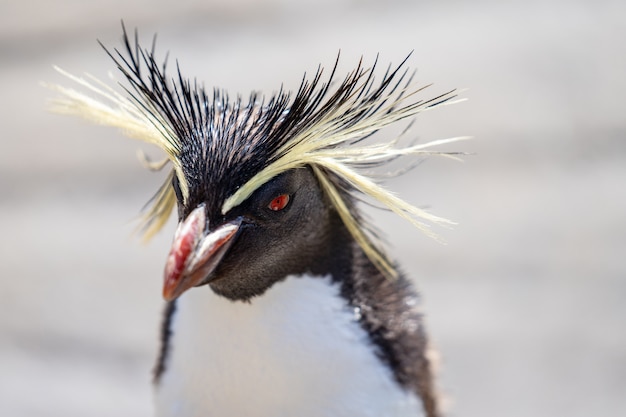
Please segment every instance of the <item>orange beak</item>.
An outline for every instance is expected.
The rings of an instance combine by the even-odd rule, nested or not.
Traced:
[[[165,300],[170,301],[178,297],[187,290],[203,283],[208,276],[213,272],[234,240],[233,239],[241,224],[241,220],[224,224],[206,234],[206,216],[204,205],[198,207],[178,226],[172,247],[168,256],[164,274],[163,296]]]

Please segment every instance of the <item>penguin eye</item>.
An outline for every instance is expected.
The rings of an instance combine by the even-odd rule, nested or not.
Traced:
[[[268,208],[273,211],[279,211],[284,209],[288,204],[290,200],[290,196],[287,194],[281,194],[276,197],[268,204]]]

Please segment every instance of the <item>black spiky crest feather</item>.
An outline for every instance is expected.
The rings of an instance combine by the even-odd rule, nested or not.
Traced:
[[[99,101],[82,92],[56,85],[49,86],[64,96],[54,102],[53,111],[77,115],[95,122],[120,128],[129,136],[157,145],[164,150],[174,168],[153,199],[153,203],[145,214],[143,226],[147,239],[165,224],[177,202],[171,180],[177,178],[185,204],[200,204],[204,195],[211,195],[223,214],[244,201],[259,187],[280,173],[303,166],[311,166],[347,228],[371,260],[387,275],[394,276],[396,272],[346,198],[347,194],[365,194],[406,219],[428,235],[435,236],[422,220],[440,224],[452,223],[411,205],[392,194],[362,172],[405,155],[441,155],[455,158],[456,154],[427,151],[430,147],[463,139],[453,138],[405,147],[397,147],[399,137],[387,143],[369,144],[362,141],[391,123],[411,117],[422,111],[459,101],[454,90],[427,100],[414,100],[414,95],[427,87],[411,87],[413,76],[406,67],[407,58],[394,68],[390,65],[379,83],[374,78],[377,61],[367,69],[361,61],[335,88],[333,83],[339,60],[338,56],[329,77],[324,81],[321,65],[309,81],[305,75],[296,94],[280,90],[267,98],[252,92],[247,104],[239,97],[231,101],[226,93],[216,89],[211,95],[201,86],[183,77],[177,64],[176,77],[168,78],[166,69],[167,59],[160,65],[155,57],[155,41],[150,50],[141,48],[136,31],[133,44],[123,26],[123,51],[105,49],[130,84],[125,97],[91,76],[88,81],[57,69],[80,86],[110,103]],[[157,169],[165,164],[146,163]]]

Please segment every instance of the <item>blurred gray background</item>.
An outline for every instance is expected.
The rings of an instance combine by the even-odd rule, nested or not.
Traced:
[[[162,269],[173,231],[173,222],[147,247],[132,235],[135,217],[160,184],[163,175],[146,172],[135,159],[141,145],[110,129],[45,112],[45,101],[55,94],[41,87],[40,81],[68,83],[51,68],[54,63],[73,73],[89,72],[104,79],[114,67],[95,41],[118,47],[122,17],[129,28],[138,27],[145,43],[158,31],[158,49],[178,59],[187,76],[246,95],[253,89],[271,93],[282,84],[295,89],[304,71],[313,72],[319,63],[331,66],[339,48],[342,52],[342,69],[348,70],[362,54],[371,62],[379,51],[382,63],[399,62],[410,50],[419,83],[435,83],[426,96],[460,86],[470,101],[421,115],[413,131],[421,141],[470,134],[476,139],[449,148],[475,153],[462,163],[433,159],[388,185],[412,202],[460,223],[454,230],[438,230],[449,243],[441,246],[387,213],[372,212],[397,256],[420,287],[433,340],[441,352],[440,386],[447,396],[450,416],[477,417],[626,416],[626,129],[624,97],[626,92],[626,8],[623,1],[326,1],[153,1],[4,0],[0,5],[0,416],[152,416],[150,373],[156,348]]]

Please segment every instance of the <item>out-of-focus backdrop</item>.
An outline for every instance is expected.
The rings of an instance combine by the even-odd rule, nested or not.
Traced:
[[[51,68],[56,64],[73,73],[88,72],[105,79],[114,66],[95,41],[118,47],[122,17],[130,29],[138,27],[145,43],[158,31],[158,50],[178,59],[184,72],[206,83],[246,95],[252,90],[275,91],[281,86],[296,88],[304,71],[313,72],[319,63],[331,66],[340,48],[345,71],[363,54],[370,63],[379,51],[381,63],[398,62],[409,52],[420,83],[435,83],[426,96],[460,86],[470,101],[421,115],[412,131],[421,141],[470,134],[476,139],[450,148],[474,153],[462,163],[432,159],[388,185],[410,201],[460,223],[454,230],[437,230],[449,243],[441,246],[386,213],[373,212],[396,254],[422,290],[429,328],[442,356],[440,384],[448,399],[449,416],[480,417],[624,416],[626,412],[626,88],[626,8],[623,1],[324,1],[150,1],[4,0],[0,6],[0,413],[8,417],[151,416],[152,412],[150,376],[159,324],[161,275],[174,223],[145,248],[132,236],[135,216],[159,185],[163,175],[146,172],[135,159],[139,144],[113,130],[45,112],[46,99],[55,95],[39,82],[67,82]]]

